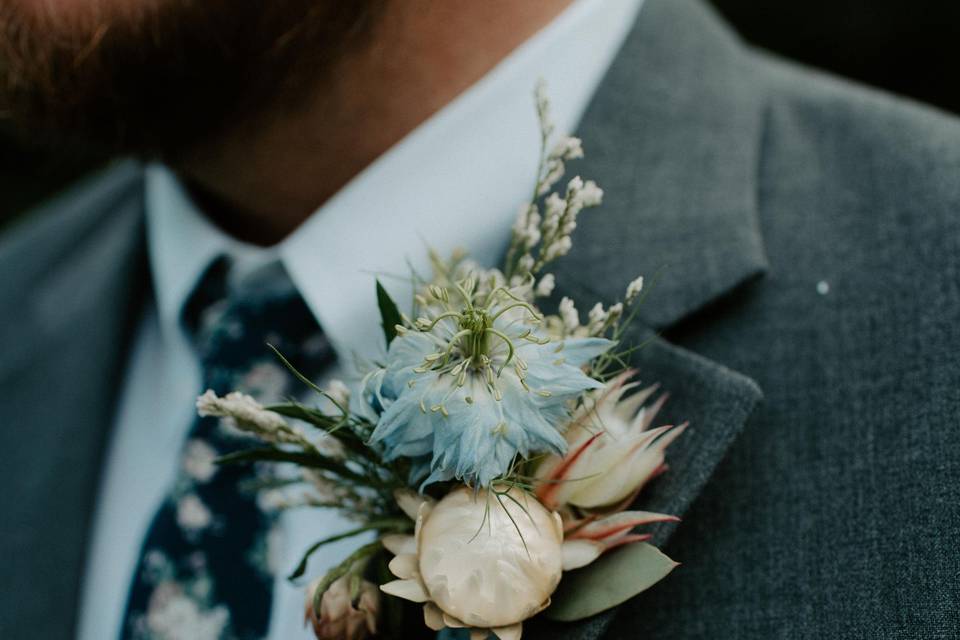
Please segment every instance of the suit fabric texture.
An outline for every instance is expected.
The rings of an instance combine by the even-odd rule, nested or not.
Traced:
[[[695,0],[649,0],[580,123],[588,157],[576,169],[606,189],[604,207],[583,216],[574,249],[557,270],[558,290],[579,300],[613,302],[636,274],[656,275],[631,339],[647,344],[633,359],[642,381],[659,382],[673,395],[665,410],[668,421],[690,420],[691,427],[667,454],[670,471],[644,490],[642,507],[681,515],[683,523],[658,527],[654,540],[684,564],[659,585],[612,611],[574,625],[529,624],[525,638],[956,638],[960,631],[960,332],[960,122],[941,113],[787,63],[746,46],[703,4]],[[0,638],[72,638],[98,472],[132,327],[150,293],[144,253],[142,171],[135,163],[123,163],[52,202],[0,242],[0,391],[3,498],[0,543],[6,554],[4,595],[0,599]]]

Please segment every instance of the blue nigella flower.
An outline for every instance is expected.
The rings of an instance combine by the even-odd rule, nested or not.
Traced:
[[[419,318],[416,330],[406,330],[392,341],[384,367],[368,376],[366,388],[371,403],[381,411],[371,440],[385,444],[387,458],[408,457],[429,463],[430,474],[423,483],[454,479],[486,486],[509,471],[515,457],[548,452],[563,454],[567,443],[558,429],[566,422],[571,402],[585,391],[603,386],[582,371],[583,366],[610,348],[613,342],[600,338],[571,338],[553,342],[536,331],[540,316],[532,306],[510,290],[502,287],[478,294],[472,281],[458,286],[460,304],[451,305],[448,291],[434,287],[434,296],[440,303],[433,318]]]

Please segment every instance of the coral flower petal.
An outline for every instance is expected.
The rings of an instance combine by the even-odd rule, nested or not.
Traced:
[[[571,538],[605,541],[625,533],[637,526],[656,522],[673,521],[680,521],[676,516],[652,512],[638,511],[623,511],[594,521],[584,525],[571,534]]]
[[[604,432],[597,432],[564,457],[556,469],[552,472],[547,481],[537,488],[537,498],[548,508],[554,508],[557,496],[570,471],[578,460]]]

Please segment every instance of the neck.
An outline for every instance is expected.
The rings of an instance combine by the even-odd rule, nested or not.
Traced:
[[[271,115],[245,125],[187,156],[177,167],[194,188],[209,216],[228,232],[247,241],[268,246],[284,238],[349,181],[395,143],[487,73],[510,52],[557,16],[572,0],[520,2],[513,0],[448,0],[444,2],[389,2],[368,45],[345,56],[325,78],[305,107],[293,112]]]

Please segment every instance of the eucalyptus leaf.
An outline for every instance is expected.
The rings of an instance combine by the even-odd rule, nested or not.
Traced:
[[[590,565],[581,569],[565,573],[558,588],[552,597],[552,603],[543,615],[549,619],[565,622],[583,619],[619,605],[647,589],[670,573],[678,564],[651,545],[644,543],[632,543],[606,554]]]
[[[376,291],[378,304],[381,316],[382,325],[386,341],[388,347],[397,334],[396,326],[402,324],[402,317],[396,304],[392,299],[381,283],[377,279],[376,284]]]

